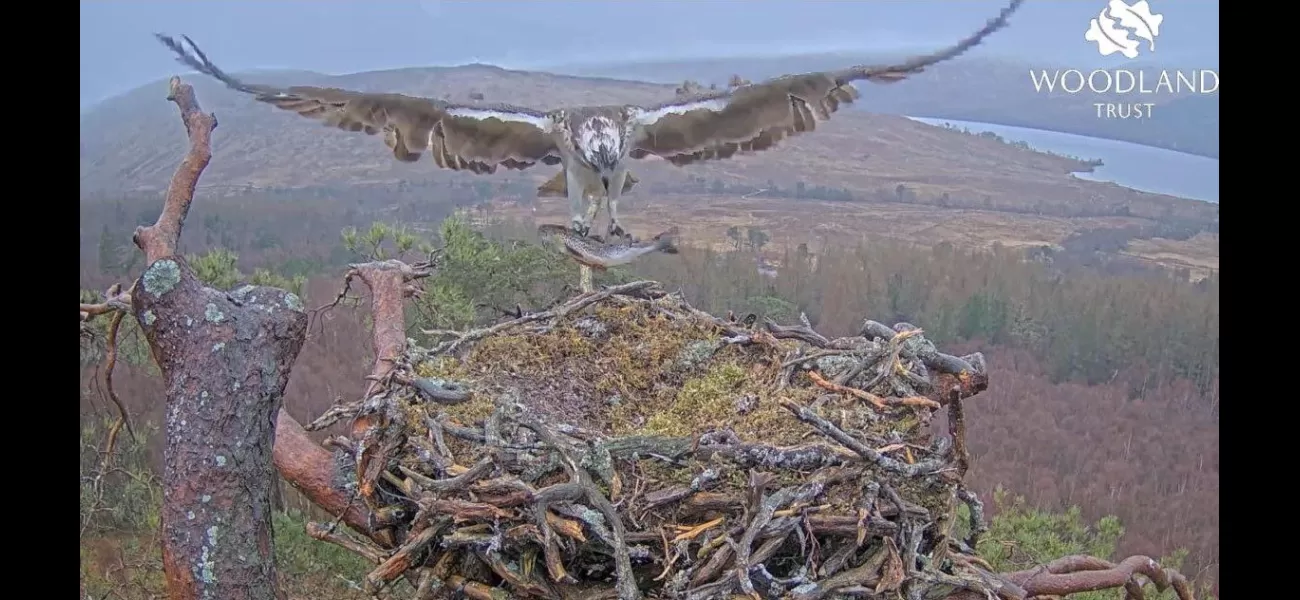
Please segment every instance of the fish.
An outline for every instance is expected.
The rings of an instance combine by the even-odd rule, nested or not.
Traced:
[[[608,243],[589,237],[580,236],[565,225],[544,224],[538,226],[538,233],[543,239],[558,244],[566,254],[580,264],[598,271],[604,271],[608,268],[629,263],[645,255],[657,252],[672,254],[678,254],[674,239],[680,232],[676,226],[645,241],[635,240],[618,243]]]

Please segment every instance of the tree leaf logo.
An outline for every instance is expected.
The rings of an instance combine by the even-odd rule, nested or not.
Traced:
[[[1154,51],[1155,45],[1164,16],[1152,13],[1146,0],[1142,0],[1130,5],[1121,0],[1109,0],[1107,6],[1091,21],[1084,38],[1097,44],[1100,55],[1107,56],[1118,52],[1131,59],[1139,56],[1140,40],[1147,40],[1149,50]]]

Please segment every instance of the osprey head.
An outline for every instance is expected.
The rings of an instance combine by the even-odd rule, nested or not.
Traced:
[[[597,172],[605,180],[611,176],[631,149],[634,129],[626,109],[620,108],[597,108],[568,111],[558,111],[553,117],[577,159]]]

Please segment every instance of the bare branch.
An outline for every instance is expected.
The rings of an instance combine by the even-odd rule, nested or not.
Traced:
[[[185,219],[191,206],[195,189],[199,178],[211,159],[211,134],[217,126],[215,115],[203,112],[191,86],[182,82],[179,77],[174,76],[170,79],[167,99],[177,104],[190,142],[190,148],[174,175],[167,191],[163,210],[155,224],[147,227],[137,227],[132,240],[146,253],[146,264],[151,264],[161,258],[175,254]]]
[[[1143,577],[1154,583],[1158,591],[1173,588],[1179,600],[1194,600],[1195,596],[1185,576],[1175,570],[1163,568],[1154,560],[1146,556],[1131,556],[1116,564],[1090,556],[1072,555],[1055,560],[1036,568],[1002,574],[1001,578],[1023,587],[1027,598],[1050,596],[1064,596],[1089,591],[1125,588],[1130,598],[1141,598],[1141,594],[1133,594],[1133,589],[1141,586],[1137,576]],[[964,591],[950,596],[947,600],[981,600],[985,597],[973,591]]]

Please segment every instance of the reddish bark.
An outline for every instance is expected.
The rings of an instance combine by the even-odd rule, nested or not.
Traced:
[[[426,265],[412,266],[397,260],[371,262],[355,265],[346,277],[349,284],[354,277],[360,279],[370,288],[373,332],[372,339],[375,356],[369,384],[364,397],[369,397],[385,387],[394,364],[404,354],[406,345],[404,298],[419,293],[414,281],[429,276],[430,272]],[[389,447],[373,437],[386,429],[385,416],[381,414],[361,414],[352,423],[351,437],[358,445],[356,472],[360,495],[368,507],[374,507],[377,481],[388,459],[386,451]],[[390,547],[393,542],[389,533],[381,529],[372,532],[372,537],[384,547]]]
[[[361,279],[370,289],[375,360],[371,375],[372,381],[368,395],[374,391],[380,382],[392,369],[392,361],[404,353],[406,340],[404,308],[405,283],[415,276],[410,266],[394,260],[357,265],[352,273]]]
[[[281,407],[277,417],[273,461],[281,476],[318,506],[333,515],[342,515],[342,521],[351,528],[365,535],[371,535],[370,514],[364,504],[353,501],[352,495],[335,484],[335,472],[334,455],[311,440],[304,428]]]
[[[362,483],[360,499],[336,484],[339,476],[332,455],[309,438],[304,428],[286,412],[280,410],[274,452],[274,461],[282,477],[314,503],[334,515],[341,515],[343,524],[369,537],[382,547],[391,547],[393,543],[391,536],[380,523],[376,523],[366,501],[368,491],[373,493],[373,482],[365,474],[377,458],[373,447],[362,452],[357,462],[358,481]],[[349,286],[353,278],[359,279],[370,288],[373,320],[373,345],[375,356],[367,396],[381,388],[392,369],[392,361],[404,354],[406,341],[403,300],[417,291],[410,283],[429,274],[426,269],[391,260],[356,265],[347,275]],[[373,422],[373,415],[359,416],[353,423],[352,434],[353,440],[365,440],[367,434],[383,424]]]
[[[164,567],[171,599],[205,598],[256,599],[284,598],[277,591],[271,528],[272,445],[275,439],[275,422],[292,365],[305,341],[307,317],[297,296],[274,287],[246,286],[230,293],[204,287],[183,259],[174,256],[158,259],[146,269],[132,298],[132,307],[164,376],[167,392],[162,510]]]
[[[135,229],[134,241],[147,256],[150,270],[162,258],[170,258],[166,268],[175,263],[185,279],[193,277],[181,260],[173,257],[201,174],[212,157],[212,131],[217,125],[216,117],[202,111],[191,86],[174,77],[169,83],[168,99],[177,104],[191,146],[172,178],[161,214],[154,225]],[[257,408],[274,415],[272,461],[284,478],[317,505],[333,514],[341,514],[344,523],[365,535],[374,536],[368,508],[336,484],[333,456],[310,439],[301,425],[280,407],[284,381],[277,381],[276,394],[265,398]],[[379,323],[397,322],[395,326],[381,326],[376,329],[377,357],[388,357],[401,352],[406,340],[402,327],[402,299],[411,269],[394,261],[394,265],[384,264],[365,265],[355,273],[374,290],[372,307]],[[265,359],[283,367],[282,379],[289,377],[289,369],[301,348],[305,331],[305,315],[297,309],[289,318],[276,308],[274,312],[291,319],[298,334],[297,345],[277,348],[281,355],[274,355],[274,348],[265,348],[270,354]],[[179,590],[191,590],[195,579],[178,570],[168,575],[174,597],[196,597]],[[270,548],[269,520],[264,527],[256,523],[239,538],[265,540],[265,548]],[[152,343],[153,354],[161,366],[179,352],[177,348]],[[184,560],[176,548],[165,547],[169,566]],[[375,375],[385,375],[387,361],[376,361]],[[204,303],[198,313],[187,315],[191,320],[204,318],[208,306]],[[270,288],[254,288],[249,296],[265,297]],[[223,306],[217,310],[229,314],[240,312],[238,306]],[[247,381],[243,374],[221,372],[231,375],[230,381]],[[260,482],[274,482],[273,474],[260,474]],[[195,344],[187,338],[174,341],[178,344]],[[169,415],[178,409],[169,398]],[[93,316],[82,305],[83,319]],[[132,296],[124,293],[121,298],[130,303]],[[198,292],[213,292],[198,285]],[[168,449],[173,446],[169,428]],[[266,343],[258,335],[255,342]],[[208,349],[222,340],[207,344]],[[244,353],[257,351],[240,349]]]
[[[162,213],[154,225],[137,228],[133,240],[146,254],[146,264],[150,264],[163,257],[175,254],[179,237],[192,202],[194,192],[199,178],[211,159],[211,134],[218,124],[214,114],[203,113],[191,86],[174,76],[169,81],[169,92],[167,99],[177,103],[191,145],[169,184]]]
[[[1063,596],[1090,591],[1125,588],[1131,592],[1124,597],[1141,598],[1140,594],[1131,593],[1140,586],[1137,574],[1154,583],[1162,591],[1172,587],[1179,600],[1194,600],[1194,593],[1185,577],[1176,571],[1162,568],[1157,561],[1145,556],[1131,556],[1116,564],[1090,556],[1075,555],[1064,557],[1032,569],[1001,574],[1002,578],[1018,585],[1026,592],[1026,599],[1041,596]],[[949,596],[946,600],[982,600],[984,595],[971,591],[962,591]]]
[[[172,77],[169,98],[177,104],[192,144],[173,179],[157,223],[137,229],[134,238],[150,263],[130,294],[130,308],[143,329],[167,386],[162,514],[164,571],[170,599],[183,600],[214,597],[237,599],[283,599],[277,587],[271,525],[270,489],[275,481],[271,458],[277,419],[291,367],[305,340],[307,317],[297,296],[276,288],[246,286],[229,293],[205,287],[175,250],[199,177],[211,158],[210,137],[217,120],[201,111],[191,87]]]

